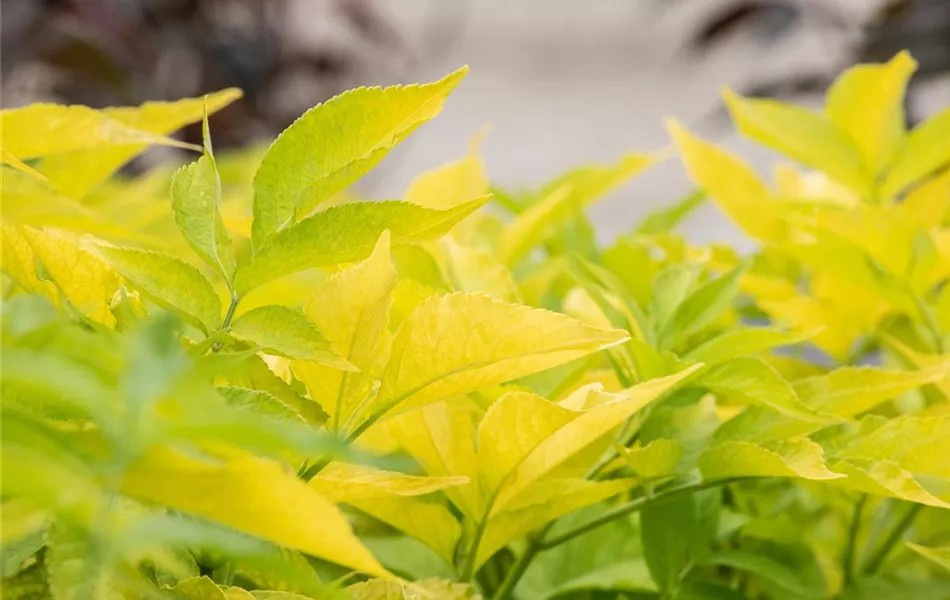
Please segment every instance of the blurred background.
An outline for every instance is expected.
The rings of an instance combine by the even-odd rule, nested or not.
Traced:
[[[775,157],[734,135],[718,92],[722,84],[746,94],[775,97],[818,107],[831,79],[850,63],[889,60],[899,49],[908,48],[921,64],[907,100],[908,117],[915,123],[950,103],[950,0],[180,0],[1,0],[2,106],[13,107],[36,101],[85,104],[96,107],[193,96],[232,85],[244,89],[245,98],[212,118],[215,148],[236,147],[271,138],[307,108],[354,86],[435,80],[464,63],[472,67],[468,77],[450,99],[442,115],[419,130],[358,185],[358,192],[374,198],[398,197],[416,174],[466,154],[471,139],[485,124],[493,127],[480,147],[490,176],[502,188],[535,187],[567,168],[585,162],[611,162],[625,151],[658,149],[669,143],[661,119],[673,114],[704,136],[733,148],[766,169]],[[632,227],[641,215],[690,191],[681,166],[670,160],[596,206],[591,214],[605,240]],[[686,231],[697,242],[734,239],[738,234],[708,206],[687,222]],[[200,141],[200,130],[196,126],[180,134],[190,141]],[[144,157],[137,165],[163,159],[160,149]]]

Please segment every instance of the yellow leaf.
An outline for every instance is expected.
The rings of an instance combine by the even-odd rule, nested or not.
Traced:
[[[834,470],[841,473],[847,477],[832,483],[847,489],[883,496],[893,497],[935,507],[950,508],[950,504],[932,495],[915,479],[913,475],[892,462],[886,461],[841,460],[833,464]]]
[[[383,375],[378,394],[365,412],[370,422],[388,412],[399,412],[535,373],[576,359],[623,342],[628,336],[625,331],[596,329],[561,314],[519,305],[502,303],[482,294],[457,293],[429,298],[403,322],[393,339],[389,365]]]
[[[445,489],[444,493],[465,515],[475,518],[483,513],[483,503],[479,492],[477,475],[478,465],[476,455],[473,423],[471,414],[462,408],[442,402],[427,406],[421,409],[403,414],[374,427],[386,427],[407,453],[419,462],[425,472],[431,476],[465,476],[470,483]]]
[[[695,136],[676,121],[669,120],[666,127],[677,146],[684,164],[693,182],[707,193],[711,198],[741,229],[754,238],[762,240],[775,240],[784,237],[786,228],[782,221],[780,204],[774,199],[766,186],[750,167],[738,158]]]
[[[457,291],[470,292],[481,291],[496,299],[509,302],[520,302],[520,294],[513,276],[506,266],[489,253],[470,247],[463,246],[455,242],[450,236],[444,239],[446,254],[448,276]]]
[[[510,266],[515,264],[533,248],[551,234],[553,230],[608,194],[653,164],[655,158],[649,155],[631,153],[621,157],[616,164],[583,166],[572,170],[551,182],[540,193],[540,200],[523,211],[503,232],[500,242],[500,251],[505,262]]]
[[[493,476],[504,475],[504,481],[492,505],[492,514],[501,510],[510,502],[525,492],[526,488],[546,475],[623,423],[631,416],[648,404],[660,397],[699,369],[701,365],[695,365],[676,374],[647,381],[616,394],[608,394],[592,389],[591,394],[602,395],[603,401],[580,413],[545,437],[529,450],[511,471]],[[511,439],[519,427],[520,423],[499,418],[499,425],[505,429],[495,435],[495,440],[502,438]],[[542,425],[549,428],[552,423],[546,422]]]
[[[912,130],[908,136],[902,150],[887,174],[881,189],[881,196],[885,199],[890,200],[909,187],[926,176],[936,172],[942,167],[950,163],[950,146],[945,142],[950,136],[950,108],[947,108]]]
[[[81,313],[96,321],[111,327],[115,324],[115,318],[110,309],[112,298],[123,281],[117,272],[97,257],[81,248],[75,241],[27,228],[20,230],[31,246],[35,256],[42,264],[43,268],[63,298]]]
[[[404,200],[431,208],[444,209],[454,206],[468,199],[485,195],[490,191],[482,159],[477,155],[478,147],[485,132],[483,130],[478,133],[472,143],[470,153],[465,157],[419,175],[411,182],[404,195]]]
[[[904,141],[905,134],[904,97],[908,81],[918,65],[907,51],[902,51],[886,64],[864,64],[855,66],[846,71],[832,84],[827,93],[825,112],[844,134],[848,136],[860,154],[867,173],[875,179],[893,159]]]
[[[941,566],[948,571],[950,571],[950,546],[936,547],[931,547],[923,546],[910,542],[903,542],[910,548],[922,556]]]
[[[42,280],[37,277],[35,265],[35,254],[28,240],[23,233],[22,228],[3,220],[0,224],[0,242],[2,249],[0,253],[0,268],[11,278],[26,291],[43,295],[57,303],[58,299],[57,291],[51,282]]]
[[[699,459],[699,467],[705,479],[716,479],[734,477],[795,477],[819,480],[840,478],[845,476],[831,471],[825,464],[822,447],[807,438],[793,441],[776,442],[763,445],[741,441],[729,441],[718,443],[706,449]]]
[[[746,99],[726,89],[724,93],[726,102],[739,130],[745,135],[768,146],[801,163],[820,170],[865,198],[869,195],[871,178],[862,166],[861,157],[849,139],[829,118],[812,112],[804,108],[768,99]]]
[[[350,503],[356,500],[377,498],[391,496],[415,496],[429,494],[443,489],[468,483],[468,478],[463,476],[417,476],[396,472],[382,470],[362,465],[334,462],[326,466],[308,483],[330,502],[339,503]]]
[[[902,206],[910,213],[917,217],[922,225],[929,229],[941,226],[950,211],[950,168],[942,173],[926,181],[908,193],[902,202]],[[950,138],[950,131],[947,132],[948,138]]]
[[[509,542],[525,535],[566,514],[617,495],[636,485],[636,479],[619,479],[598,482],[581,479],[553,478],[531,484],[517,501],[510,503],[503,511],[492,515],[487,524],[477,552],[475,563],[476,568],[480,566],[496,552]]]
[[[47,156],[37,168],[48,177],[58,191],[68,197],[79,199],[105,180],[122,165],[148,147],[144,142],[104,148],[97,148]],[[240,90],[232,88],[209,94],[203,98],[187,98],[171,102],[148,102],[136,107],[113,107],[102,109],[101,113],[110,119],[126,126],[157,136],[163,136],[201,119],[206,107],[209,116],[242,96]]]
[[[384,523],[420,540],[434,550],[450,565],[454,562],[455,549],[462,532],[462,526],[445,505],[439,502],[408,496],[387,496],[347,501],[351,506]]]
[[[639,477],[648,478],[657,478],[676,474],[677,468],[684,451],[683,444],[677,440],[669,439],[655,439],[645,446],[633,448],[622,448],[622,454],[623,458]]]
[[[195,149],[192,145],[180,142],[128,125],[110,117],[106,112],[79,105],[68,106],[44,103],[36,103],[25,107],[0,110],[0,127],[3,131],[3,147],[5,152],[22,161],[54,154],[60,154],[109,146],[117,146],[133,144],[160,144]]]
[[[236,458],[223,462],[201,460],[176,451],[155,449],[131,466],[123,478],[122,489],[127,494],[142,501],[156,503],[217,522],[290,548],[376,576],[391,576],[356,538],[343,514],[316,491],[273,462],[249,456]]]
[[[28,165],[19,160],[18,158],[1,146],[0,147],[0,163],[6,164],[15,169],[30,175],[45,182],[48,181],[45,176],[40,173]]]
[[[388,341],[388,324],[392,290],[395,284],[395,273],[390,260],[390,237],[387,230],[379,239],[371,255],[364,261],[330,276],[317,287],[304,306],[304,312],[320,329],[329,340],[337,353],[359,369],[359,373],[350,373],[320,365],[298,361],[293,364],[294,373],[304,382],[310,395],[332,417],[334,429],[348,421],[359,404],[370,394],[372,386],[382,367],[379,363]]]
[[[351,371],[358,370],[352,364],[335,352],[330,343],[318,327],[300,311],[279,305],[258,307],[246,313],[233,322],[229,331],[234,337],[258,345],[267,353],[282,357],[319,363],[337,369]],[[286,375],[290,375],[289,364]]]
[[[423,85],[397,86],[385,88],[359,88],[337,96],[307,111],[280,135],[267,151],[254,178],[254,220],[252,234],[255,249],[262,247],[270,236],[292,225],[324,200],[347,187],[378,164],[394,146],[401,142],[422,124],[437,115],[447,97],[466,75],[468,68],[463,67],[438,81]]]

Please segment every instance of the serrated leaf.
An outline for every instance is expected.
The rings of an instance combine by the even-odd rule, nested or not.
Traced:
[[[262,248],[271,236],[291,226],[324,200],[347,187],[378,164],[393,147],[402,141],[419,126],[439,113],[446,98],[468,72],[466,66],[438,81],[424,85],[396,86],[385,88],[361,88],[344,93],[307,111],[280,135],[267,151],[254,179],[254,219],[251,236],[256,250]],[[393,226],[394,237],[400,237]]]
[[[275,396],[263,390],[245,388],[230,386],[216,386],[216,391],[223,396],[229,405],[247,410],[255,413],[304,423],[308,422],[298,411]]]
[[[904,100],[907,83],[918,65],[907,51],[902,51],[886,64],[863,64],[852,67],[839,76],[827,92],[825,112],[841,131],[845,133],[859,152],[867,173],[875,178],[891,161],[904,141],[905,131]],[[822,169],[822,165],[812,165]]]
[[[489,194],[489,187],[482,159],[476,153],[485,131],[480,131],[472,142],[469,154],[461,159],[450,162],[435,169],[423,173],[412,180],[404,195],[406,201],[431,208],[444,209],[458,204],[468,199]]]
[[[727,90],[724,95],[727,105],[740,132],[749,137],[784,154],[801,163],[820,170],[865,198],[869,195],[873,173],[865,170],[862,164],[861,156],[846,133],[839,130],[832,118],[812,112],[804,108],[768,99],[753,99],[743,98]]]
[[[171,186],[172,207],[176,224],[190,246],[204,261],[230,283],[236,264],[231,248],[231,242],[218,208],[221,200],[221,184],[212,150],[206,114],[203,122],[204,140],[204,155],[195,162],[181,168],[173,176]]]
[[[315,401],[302,396],[287,383],[273,372],[259,355],[255,354],[248,356],[244,354],[238,356],[238,364],[232,369],[224,374],[225,379],[233,385],[260,391],[270,394],[299,413],[308,423],[318,426],[324,424],[327,419],[327,415]]]
[[[357,202],[329,208],[271,236],[265,246],[257,250],[249,263],[239,268],[235,277],[235,288],[242,294],[268,281],[306,269],[364,260],[369,255],[383,231],[390,230],[392,245],[415,242],[440,237],[461,220],[486,203],[490,197],[481,197],[445,210],[437,210],[397,201],[373,202]]]
[[[173,450],[153,450],[129,468],[122,482],[122,489],[126,494],[144,501],[156,503],[215,521],[268,540],[373,575],[385,577],[389,575],[354,535],[345,517],[317,492],[273,462],[249,456],[218,462],[203,461]]]
[[[520,293],[512,273],[490,253],[474,248],[460,245],[451,238],[445,238],[444,243],[446,251],[447,273],[456,290],[464,292],[483,292],[496,299],[509,302],[520,302]]]
[[[137,144],[156,144],[192,148],[190,145],[142,130],[113,119],[103,111],[79,105],[69,106],[45,103],[36,103],[25,107],[0,110],[0,126],[4,130],[3,149],[21,161],[49,155],[94,149],[98,147]]]
[[[393,338],[390,362],[382,378],[379,391],[365,413],[371,420],[391,411],[402,411],[473,391],[486,386],[515,379],[565,363],[620,343],[627,338],[627,332],[594,328],[566,316],[544,310],[500,302],[481,294],[457,293],[429,298],[403,322]]]
[[[729,398],[738,398],[754,404],[767,407],[793,418],[820,423],[830,423],[836,418],[821,414],[800,400],[791,384],[781,377],[775,369],[760,359],[749,357],[734,359],[716,366],[706,372],[694,382],[698,386],[705,387],[715,394]]]
[[[111,300],[121,284],[121,279],[116,271],[97,257],[81,248],[78,243],[70,239],[56,236],[27,228],[22,228],[18,231],[28,242],[33,251],[35,259],[40,262],[45,273],[44,278],[52,281],[60,297],[55,299],[64,299],[78,311],[92,319],[108,326],[114,325],[115,319],[110,309]]]
[[[221,301],[208,280],[194,267],[170,255],[157,252],[126,247],[99,245],[97,249],[100,255],[130,283],[159,305],[174,311],[187,321],[205,332],[211,331],[220,325],[221,315]]]
[[[234,337],[260,346],[265,352],[289,358],[316,362],[340,369],[354,371],[358,369],[336,353],[320,329],[300,311],[277,305],[270,305],[252,309],[231,323],[230,334]]]
[[[705,450],[699,459],[699,467],[705,479],[714,479],[736,477],[794,477],[808,479],[823,480],[840,478],[844,475],[830,471],[825,464],[822,447],[810,440],[801,439],[792,441],[774,442],[767,444],[759,444],[741,441],[728,441],[716,443]]]
[[[670,376],[649,380],[615,394],[608,394],[594,390],[590,394],[600,397],[593,399],[591,408],[580,413],[539,440],[533,446],[520,449],[527,452],[504,476],[503,482],[492,505],[492,513],[497,512],[524,493],[527,487],[548,474],[622,424],[639,410],[656,400],[693,374],[697,369],[693,367]],[[499,417],[498,432],[495,436],[515,435],[514,430],[520,425]],[[545,431],[539,428],[538,433]]]
[[[887,174],[881,188],[883,198],[891,199],[910,186],[928,175],[934,173],[950,162],[950,152],[945,141],[950,135],[950,107],[941,111],[911,131],[907,136],[902,150]]]
[[[740,159],[695,136],[677,122],[672,120],[667,122],[667,128],[675,143],[692,181],[708,195],[726,215],[746,233],[756,239],[773,240],[784,237],[786,229],[780,214],[780,207],[766,186],[749,166]]]
[[[304,306],[304,313],[316,323],[340,356],[360,370],[356,374],[315,364],[295,362],[293,366],[294,373],[304,382],[312,399],[320,404],[334,420],[334,427],[338,428],[349,420],[354,410],[371,392],[372,385],[382,367],[380,359],[388,340],[388,325],[392,292],[395,285],[395,273],[390,260],[390,235],[386,231],[380,237],[371,255],[364,261],[329,277],[318,286]]]
[[[759,354],[777,347],[795,344],[812,337],[813,332],[801,332],[785,331],[762,327],[757,328],[743,327],[736,330],[725,332],[694,348],[685,354],[683,358],[700,362],[712,366],[738,357]]]
[[[850,459],[866,459],[892,462],[913,473],[950,478],[950,465],[946,459],[950,452],[950,415],[941,415],[926,417],[911,415],[905,415],[885,421],[872,430],[863,430],[860,436],[840,452],[836,453],[836,457]]]
[[[122,165],[147,148],[147,144],[137,143],[106,148],[88,149],[45,157],[38,168],[53,184],[58,191],[68,197],[79,199],[105,180]],[[190,123],[200,120],[205,112],[212,114],[241,97],[241,90],[231,88],[209,94],[202,98],[187,98],[170,102],[147,102],[137,107],[109,107],[101,110],[105,116],[124,125],[153,135],[164,136]]]

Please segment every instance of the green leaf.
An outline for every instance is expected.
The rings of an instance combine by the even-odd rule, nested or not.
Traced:
[[[776,347],[794,344],[811,337],[814,332],[796,332],[784,331],[768,328],[750,328],[744,327],[733,331],[726,332],[711,339],[686,353],[682,358],[703,363],[712,366],[738,357],[758,354]]]
[[[101,245],[96,248],[100,255],[127,280],[159,305],[174,311],[187,321],[206,333],[220,326],[221,314],[221,301],[208,280],[194,267],[170,255],[157,252],[125,247]]]
[[[869,197],[873,174],[862,165],[861,156],[853,145],[847,134],[842,132],[831,119],[803,108],[768,99],[753,99],[743,98],[727,90],[724,95],[726,102],[740,132],[749,137],[784,154],[792,159],[821,171],[864,197]]]
[[[372,419],[388,412],[405,410],[463,394],[494,384],[512,380],[562,364],[623,342],[628,337],[624,331],[598,329],[557,313],[496,301],[485,295],[455,293],[428,299],[403,322],[393,339],[390,362],[383,375],[378,394],[365,413]]]
[[[910,548],[922,556],[932,561],[936,564],[942,567],[950,572],[950,546],[938,547],[929,547],[910,542],[903,542]]]
[[[844,475],[830,471],[825,464],[822,447],[807,438],[792,441],[776,442],[761,445],[742,441],[726,441],[712,445],[700,456],[699,467],[705,479],[716,479],[734,477],[793,477],[818,480],[834,479],[844,477]]]
[[[679,305],[661,332],[660,339],[666,348],[674,347],[690,336],[700,331],[728,311],[739,292],[739,283],[747,267],[743,265],[719,277],[704,283]]]
[[[703,560],[701,564],[722,566],[751,573],[774,584],[786,592],[808,598],[816,598],[824,596],[826,590],[807,585],[806,580],[798,573],[781,562],[765,554],[741,549],[733,550],[720,550]]]
[[[268,281],[309,268],[328,266],[362,260],[369,255],[383,231],[390,230],[393,245],[410,243],[440,237],[460,221],[486,203],[491,198],[486,196],[469,201],[446,210],[431,209],[400,201],[370,202],[356,202],[328,208],[270,237],[268,243],[256,251],[249,263],[239,268],[235,277],[235,288],[242,294]]]
[[[324,200],[347,187],[378,164],[394,146],[401,142],[419,126],[439,113],[446,98],[468,72],[466,66],[438,81],[424,85],[396,86],[385,88],[361,88],[344,93],[307,111],[280,135],[268,150],[254,179],[254,193],[252,239],[256,250],[262,248],[271,236],[291,226]]]
[[[298,310],[276,305],[269,305],[252,309],[234,321],[230,328],[231,336],[260,346],[265,352],[294,359],[312,361],[345,370],[355,371],[358,369],[335,352],[330,343],[316,325]]]
[[[655,234],[668,232],[677,226],[706,201],[706,195],[701,191],[694,191],[671,206],[652,212],[642,219],[636,230],[640,234]]]
[[[737,358],[715,366],[696,380],[695,385],[705,387],[715,394],[728,398],[736,398],[759,405],[768,407],[793,418],[820,423],[829,423],[838,420],[834,417],[820,414],[816,410],[801,402],[792,386],[772,367],[759,358]]]
[[[211,146],[211,142],[206,114],[203,121],[204,141],[204,155],[197,161],[178,170],[172,178],[171,190],[172,206],[176,224],[188,243],[200,257],[230,283],[236,264],[231,248],[231,242],[218,209],[221,198],[221,184]]]
[[[645,557],[651,576],[661,591],[669,593],[677,589],[682,579],[694,562],[706,556],[710,551],[710,546],[716,535],[721,499],[719,490],[706,490],[688,495],[672,498],[664,502],[647,504],[640,513],[641,536]]]
[[[647,443],[646,445],[634,448],[621,448],[622,456],[639,477],[650,479],[669,476],[677,473],[677,467],[683,455],[684,449],[682,443],[677,440],[663,439],[657,439]]]
[[[827,93],[825,112],[841,131],[847,135],[860,154],[867,173],[875,178],[890,162],[904,141],[905,131],[904,100],[907,83],[918,65],[907,51],[901,51],[887,64],[865,64],[854,66],[846,71],[832,84]],[[821,169],[823,165],[813,165]]]

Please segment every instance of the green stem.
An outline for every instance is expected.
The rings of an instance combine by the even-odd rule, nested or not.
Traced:
[[[298,478],[306,482],[308,482],[327,466],[332,460],[331,458],[323,458],[310,465],[304,464],[298,471]]]
[[[741,480],[751,479],[747,477],[735,477],[698,483],[662,491],[652,496],[637,498],[621,505],[584,524],[574,528],[554,538],[541,541],[541,550],[547,550],[567,542],[576,537],[596,529],[612,521],[640,511],[647,506],[657,505],[677,497],[694,493],[704,490],[718,487]]]
[[[865,565],[862,572],[869,575],[877,572],[889,554],[905,534],[924,505],[920,504],[914,504],[901,519],[881,545],[877,551]]]
[[[534,536],[529,537],[528,546],[510,571],[492,600],[506,600],[510,595],[534,558],[538,553],[551,549],[598,528],[612,521],[640,511],[647,507],[661,504],[674,498],[752,478],[748,477],[734,477],[688,485],[664,491],[655,495],[641,497],[623,504],[586,523],[550,539],[544,539],[549,528],[550,524]]]
[[[860,527],[860,523],[867,500],[867,494],[862,494],[856,504],[854,510],[849,530],[849,534],[843,558],[842,571],[843,569],[845,584],[850,583],[854,577],[856,543]]]
[[[240,299],[237,295],[232,294],[230,298],[230,303],[223,321],[220,328],[222,331],[226,331],[230,326]]]

